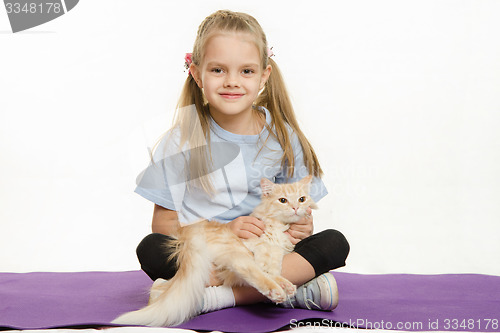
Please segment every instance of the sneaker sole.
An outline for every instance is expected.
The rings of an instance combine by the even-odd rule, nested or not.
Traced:
[[[332,311],[337,307],[339,298],[338,295],[338,289],[337,284],[335,279],[331,273],[326,273],[321,275],[317,279],[318,283],[320,286],[321,293],[321,297],[320,306],[322,310],[328,311]]]
[[[150,289],[150,293],[148,303],[148,305],[151,304],[160,296],[163,291],[160,287],[168,281],[161,278],[159,278],[155,280]]]

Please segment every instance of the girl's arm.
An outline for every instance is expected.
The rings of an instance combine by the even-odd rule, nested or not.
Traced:
[[[152,233],[159,233],[167,235],[173,234],[177,229],[181,227],[180,223],[178,219],[177,211],[170,210],[156,204],[155,205],[153,214],[152,227]]]

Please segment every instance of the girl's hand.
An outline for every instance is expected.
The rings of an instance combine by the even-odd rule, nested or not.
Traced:
[[[297,222],[290,224],[290,228],[285,232],[289,237],[293,245],[296,245],[297,243],[313,234],[313,221],[312,212],[311,208],[307,208],[307,215],[303,218]]]
[[[260,237],[263,234],[265,227],[264,223],[260,220],[254,217],[248,216],[241,216],[228,223],[230,229],[234,234],[243,239],[247,239],[256,237]]]

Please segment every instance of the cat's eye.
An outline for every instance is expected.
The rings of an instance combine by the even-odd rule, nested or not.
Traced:
[[[306,200],[306,197],[304,196],[301,197],[297,200],[302,203],[303,202]]]
[[[287,199],[285,198],[281,198],[277,200],[280,200],[278,201],[284,204],[285,203],[287,203]]]

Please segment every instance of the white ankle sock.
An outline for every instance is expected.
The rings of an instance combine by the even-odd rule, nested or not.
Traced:
[[[209,312],[235,306],[235,300],[233,292],[231,287],[225,286],[219,286],[215,287],[206,287],[203,299],[203,304],[202,308],[201,313]]]

